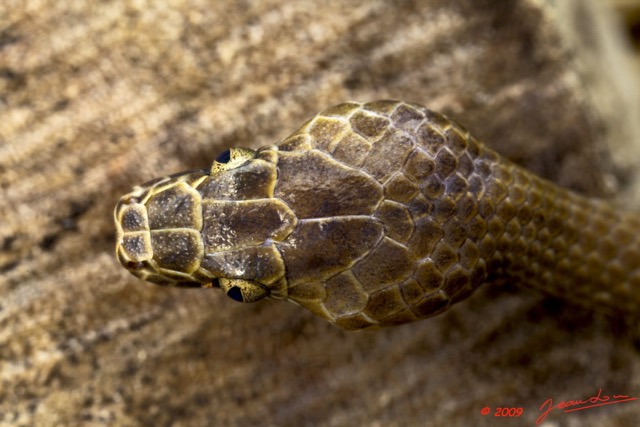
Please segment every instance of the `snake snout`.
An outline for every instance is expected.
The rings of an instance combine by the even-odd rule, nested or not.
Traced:
[[[139,197],[135,191],[122,197],[117,204],[114,213],[114,217],[116,229],[116,254],[119,261],[125,268],[133,274],[144,279],[145,275],[144,272],[149,269],[149,262],[153,257],[153,250],[151,244],[150,231],[147,210],[144,204],[139,203]]]
[[[195,277],[194,273],[198,270],[203,251],[203,243],[200,234],[202,222],[201,196],[191,185],[191,178],[199,178],[194,174],[188,174],[177,178],[167,178],[154,182],[149,186],[138,187],[120,199],[115,208],[114,217],[116,229],[116,252],[118,260],[129,272],[138,277],[157,284],[173,286],[202,286],[203,281]]]

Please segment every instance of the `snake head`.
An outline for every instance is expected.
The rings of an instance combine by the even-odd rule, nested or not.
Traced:
[[[297,220],[295,216],[285,204],[271,199],[276,178],[273,152],[266,148],[262,150],[230,149],[220,154],[209,171],[186,172],[153,181],[138,187],[120,199],[115,208],[114,216],[116,227],[116,252],[118,260],[126,269],[139,278],[161,285],[184,287],[220,287],[235,301],[252,302],[270,295],[277,297],[284,278],[284,265],[274,244],[289,235]]]
[[[291,301],[345,329],[360,329],[404,323],[440,313],[452,304],[465,298],[486,278],[486,262],[496,250],[494,237],[483,239],[489,228],[485,219],[493,214],[493,201],[483,199],[495,194],[504,196],[503,186],[491,187],[490,173],[496,157],[483,149],[465,130],[442,116],[415,104],[392,101],[378,101],[366,104],[349,102],[324,110],[280,143],[255,150],[231,149],[222,153],[207,171],[188,172],[145,184],[122,198],[116,207],[117,255],[123,266],[138,277],[163,285],[221,287],[233,300],[252,302],[268,296]]]

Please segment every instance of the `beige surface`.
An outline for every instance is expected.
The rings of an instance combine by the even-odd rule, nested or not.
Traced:
[[[436,1],[395,4],[388,2],[329,2],[318,8],[303,2],[266,1],[237,4],[193,0],[168,2],[3,2],[0,8],[0,417],[0,425],[496,425],[532,425],[544,400],[583,399],[599,391],[640,396],[640,357],[622,321],[608,319],[512,286],[484,290],[441,317],[392,329],[355,334],[343,332],[291,304],[272,302],[240,306],[215,291],[166,289],[138,283],[113,258],[112,206],[135,183],[182,170],[206,166],[223,147],[234,145],[261,146],[286,136],[317,110],[347,99],[365,100],[390,97],[416,101],[453,116],[496,149],[561,184],[593,194],[633,193],[636,130],[637,91],[618,55],[608,53],[608,42],[589,44],[597,53],[589,55],[582,44],[601,39],[594,25],[576,26],[576,38],[556,30],[578,16],[605,19],[585,6],[594,2],[572,1],[558,23],[551,10],[540,11],[538,1]],[[628,403],[579,412],[552,414],[549,425],[632,426],[640,424],[640,403]],[[479,415],[482,407],[522,406],[525,419],[501,420]],[[616,61],[594,72],[588,56]]]

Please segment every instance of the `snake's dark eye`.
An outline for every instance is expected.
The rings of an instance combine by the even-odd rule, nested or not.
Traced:
[[[244,299],[241,291],[239,287],[235,286],[233,286],[229,290],[228,289],[227,296],[234,300],[238,302],[244,302]]]
[[[226,149],[217,156],[216,161],[216,162],[224,164],[228,163],[231,159],[231,151],[230,149]]]

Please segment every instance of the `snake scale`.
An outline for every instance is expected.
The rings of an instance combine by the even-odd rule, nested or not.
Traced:
[[[233,148],[222,153],[208,170],[185,172],[139,186],[119,201],[115,210],[117,258],[133,275],[165,286],[219,287],[233,299],[249,303],[267,297],[292,301],[340,327],[351,330],[402,324],[438,314],[471,295],[481,284],[502,281],[517,282],[584,305],[635,315],[640,305],[640,215],[622,211],[602,200],[590,199],[558,187],[503,158],[477,140],[458,123],[416,104],[387,100],[365,103],[347,102],[323,111],[278,144],[253,150]]]

